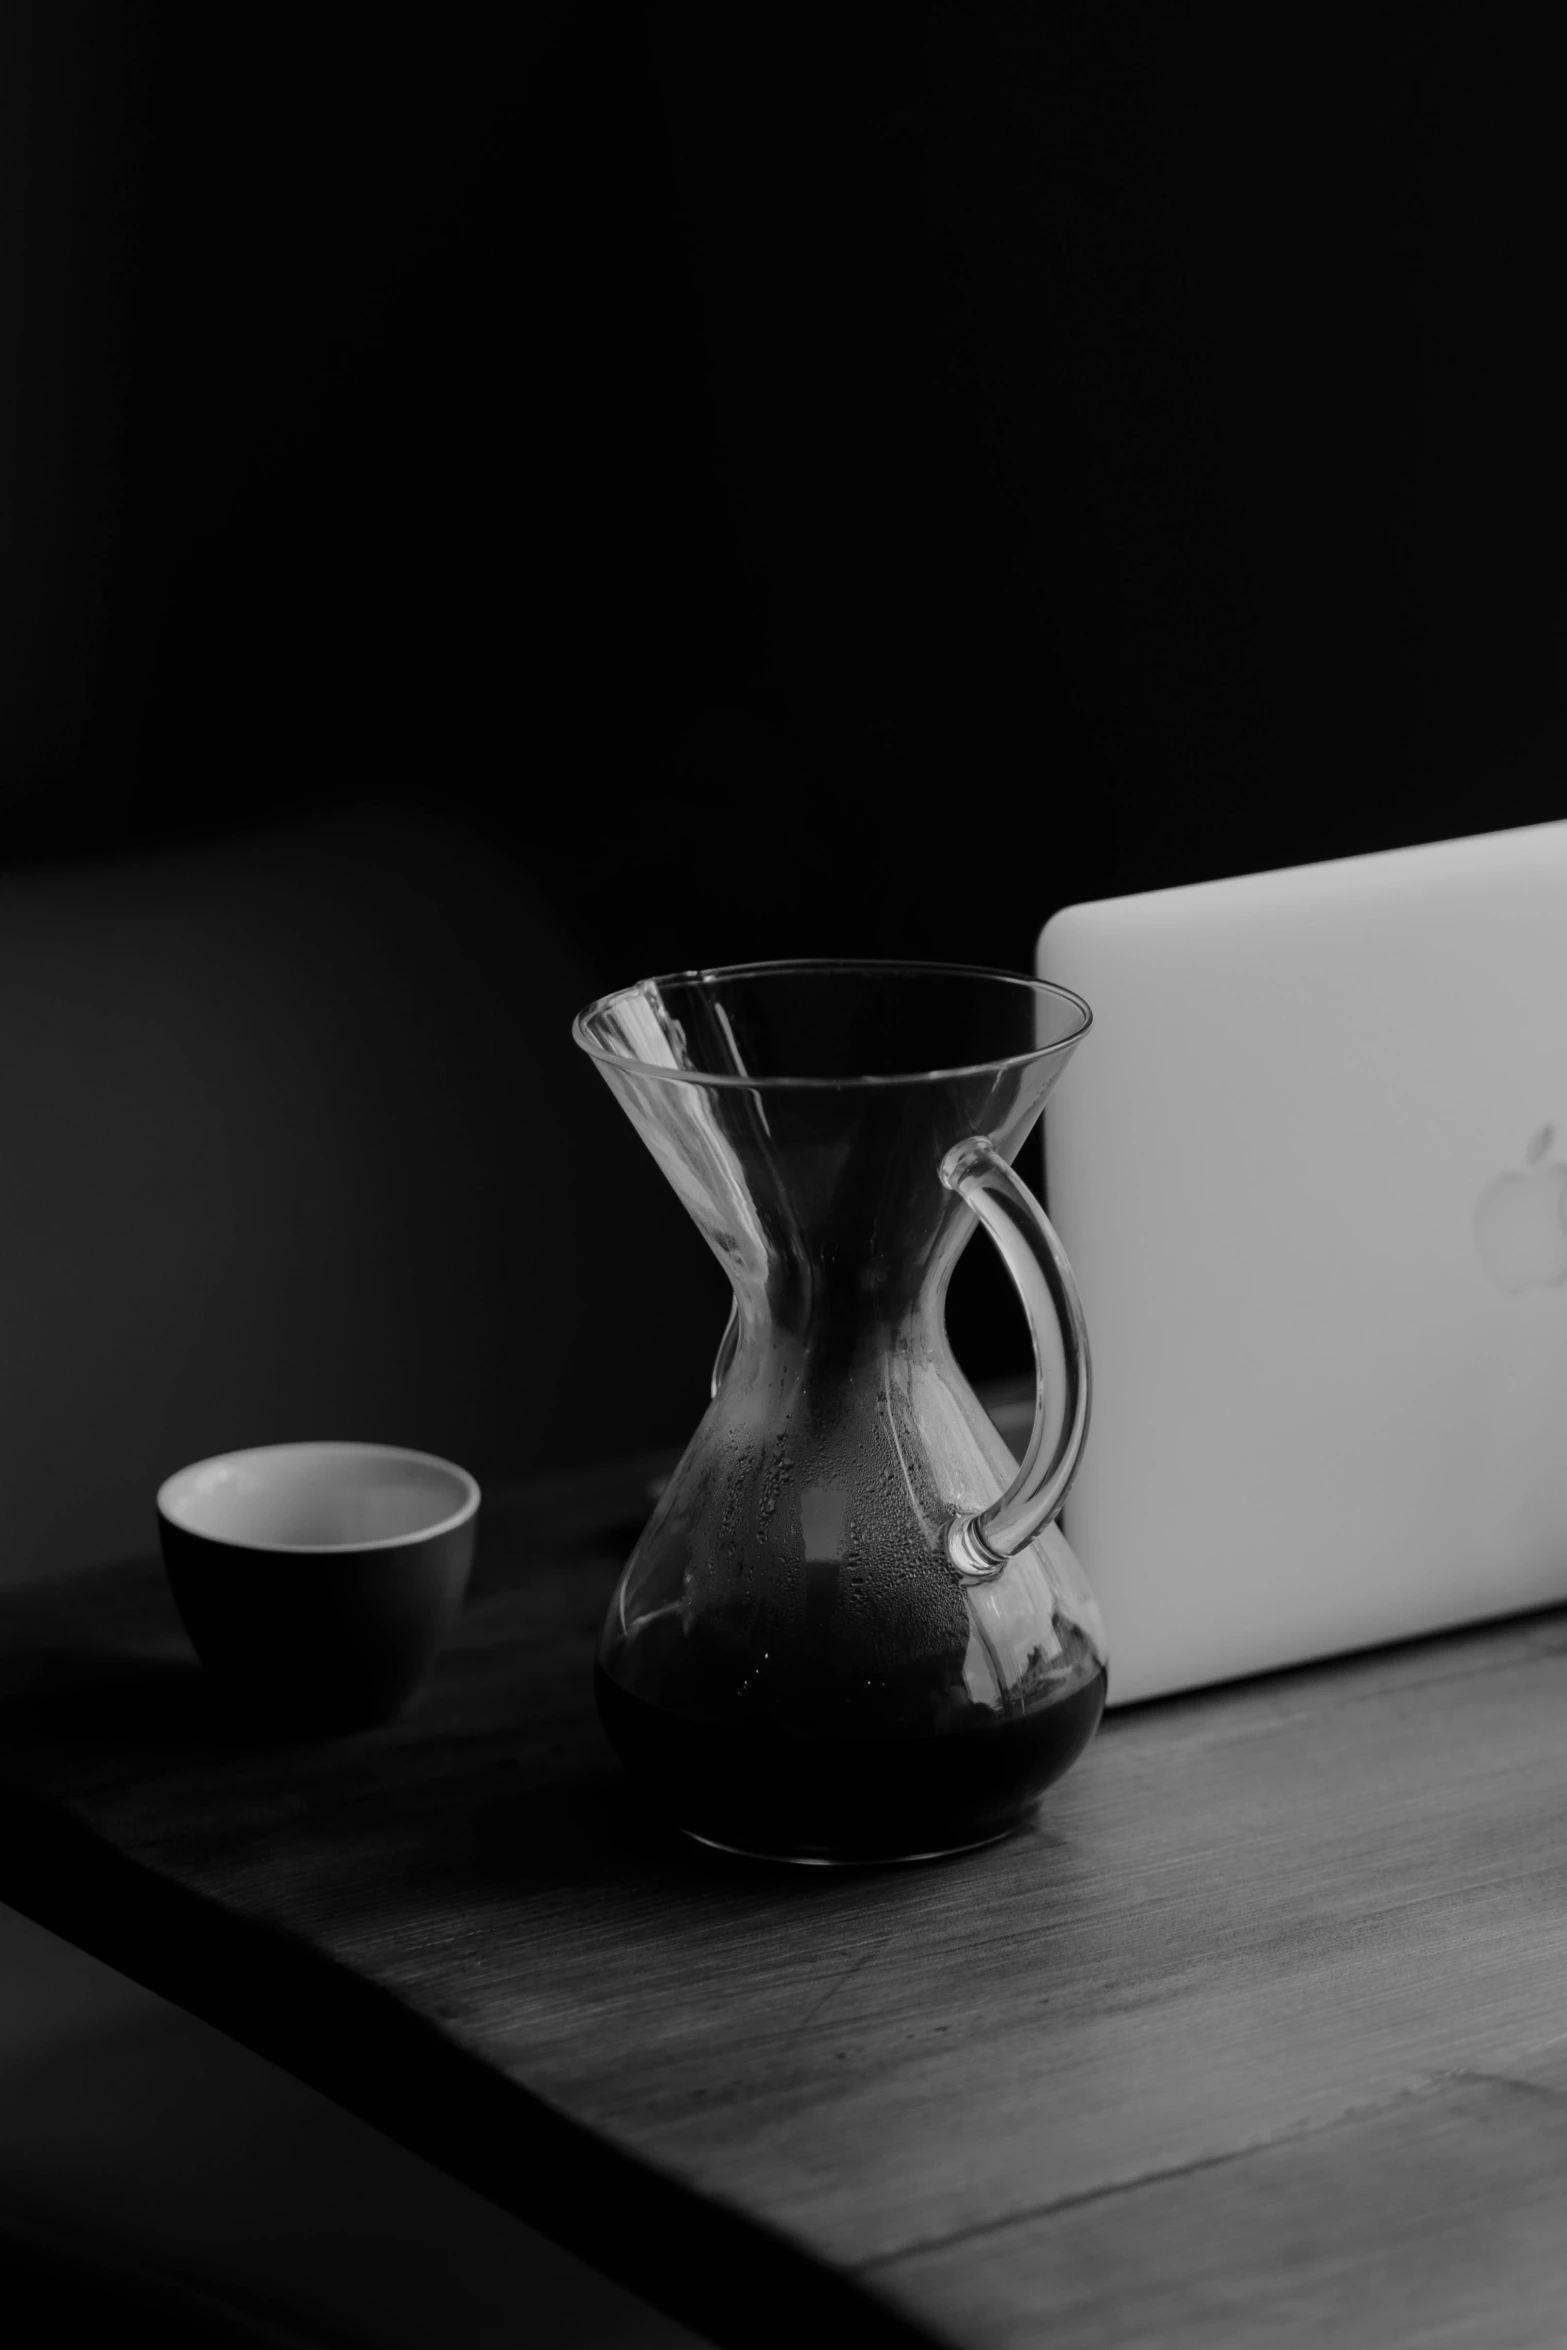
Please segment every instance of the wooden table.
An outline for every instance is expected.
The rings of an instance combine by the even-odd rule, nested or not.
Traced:
[[[212,1702],[152,1565],[95,1573],[0,1600],[4,1740],[0,1897],[233,2034],[723,2343],[798,2346],[812,2324],[831,2342],[1090,2345],[1559,2344],[1567,2337],[1567,1617],[1555,1613],[1113,1716],[1028,1834],[963,1860],[877,1873],[794,1871],[735,1863],[639,1826],[591,1711],[589,1658],[653,1465],[645,1460],[547,1483],[489,1512],[471,1604],[432,1684],[398,1725],[313,1749],[246,1745]]]

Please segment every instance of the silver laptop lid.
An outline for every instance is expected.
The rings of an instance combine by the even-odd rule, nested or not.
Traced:
[[[1045,1122],[1046,1196],[1085,1298],[1095,1395],[1087,1451],[1062,1521],[1103,1606],[1111,1647],[1110,1702],[1128,1701],[1567,1598],[1567,822],[1063,909],[1040,936],[1038,972],[1087,996],[1096,1026],[1051,1103]]]

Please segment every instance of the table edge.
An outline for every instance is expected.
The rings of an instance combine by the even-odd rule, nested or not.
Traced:
[[[119,1852],[68,1809],[0,1780],[0,1896],[24,1915],[232,2038],[670,2316],[730,2350],[798,2350],[802,2327],[820,2327],[867,2350],[935,2350],[943,2342],[845,2271],[833,2270],[764,2225],[653,2168],[471,2055],[390,1994],[280,1929],[235,1918],[202,1895]],[[612,2231],[594,2230],[586,2213],[611,2211]],[[310,2020],[289,2027],[296,2008]]]

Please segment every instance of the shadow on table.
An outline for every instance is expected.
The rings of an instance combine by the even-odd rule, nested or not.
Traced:
[[[747,1858],[701,1845],[662,1821],[603,1740],[586,1687],[579,1704],[472,1735],[441,1736],[415,1721],[334,1737],[251,1719],[191,1657],[82,1650],[47,1655],[6,1709],[13,1752],[29,1756],[66,1800],[141,1785],[146,1808],[170,1830],[204,1832],[223,1816],[235,1770],[253,1802],[275,1770],[280,1798],[292,1817],[300,1788],[309,1786],[315,1839],[394,1834],[408,1883],[470,1875],[477,1900],[556,1888],[665,1892],[687,1903],[733,1906],[738,1897],[814,1905],[856,1884],[912,1881],[965,1866],[976,1854],[899,1867],[815,1868]],[[360,1884],[351,1849],[344,1849],[334,1895],[338,1921],[385,1907],[380,1874]]]
[[[90,1762],[113,1759],[128,1775],[249,1754],[281,1753],[310,1742],[301,1733],[258,1721],[235,1704],[192,1656],[72,1648],[33,1659],[26,1686],[6,1698],[8,1741],[16,1752],[63,1752]]]
[[[984,1861],[985,1849],[910,1864],[820,1867],[754,1859],[705,1846],[657,1819],[619,1765],[609,1761],[604,1767],[551,1785],[525,1789],[478,1805],[471,1817],[475,1856],[484,1875],[494,1888],[592,1887],[631,1883],[668,1889],[696,1902],[708,1898],[731,1909],[738,1895],[752,1894],[775,1900],[782,1894],[800,1903],[839,1899],[847,1886],[910,1884]]]
[[[699,1882],[707,1855],[679,1834],[660,1825],[642,1809],[619,1766],[607,1759],[605,1765],[553,1784],[521,1788],[480,1804],[472,1816],[473,1848],[481,1870],[493,1884],[535,1888],[547,1885],[594,1885],[634,1878],[688,1876]]]

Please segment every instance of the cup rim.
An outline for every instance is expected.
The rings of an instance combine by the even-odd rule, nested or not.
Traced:
[[[836,1091],[932,1084],[1019,1068],[1073,1050],[1094,1023],[1089,1003],[1071,989],[1034,976],[983,966],[907,958],[787,957],[732,964],[691,968],[641,979],[602,994],[578,1012],[572,1023],[572,1038],[590,1059],[607,1070],[631,1072],[660,1081],[745,1092]],[[987,980],[1026,990],[1036,998],[1050,997],[1072,1004],[1081,1018],[1065,1036],[1014,1054],[947,1067],[835,1077],[696,1070],[643,1061],[602,1046],[589,1032],[588,1023],[617,1002],[668,985],[796,974],[823,975],[833,972],[926,975]]]
[[[481,1504],[481,1489],[472,1474],[450,1459],[414,1448],[343,1439],[313,1439],[229,1449],[183,1465],[162,1481],[155,1496],[159,1519],[179,1534],[218,1547],[280,1557],[342,1556],[403,1550],[457,1530],[474,1516]],[[364,1540],[321,1543],[291,1543],[258,1541],[232,1535],[211,1533],[185,1523],[168,1506],[173,1488],[202,1470],[223,1464],[319,1453],[397,1460],[439,1469],[455,1477],[466,1490],[461,1505],[444,1519],[408,1532]]]

